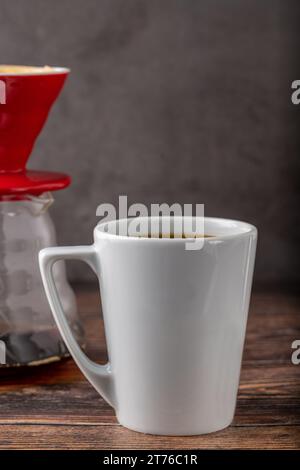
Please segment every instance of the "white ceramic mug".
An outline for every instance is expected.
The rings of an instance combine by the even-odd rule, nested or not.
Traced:
[[[185,249],[185,239],[155,238],[142,238],[114,235],[105,231],[111,224],[128,225],[130,219],[99,224],[94,231],[94,242],[93,246],[57,247],[43,249],[40,253],[40,266],[45,290],[60,332],[75,361],[90,382],[115,410],[120,423],[128,428],[145,433],[175,435],[201,434],[219,430],[229,425],[233,418],[236,401],[249,304],[256,247],[257,231],[255,227],[243,222],[213,218],[205,218],[205,233],[215,237],[205,239],[202,249],[189,251]],[[99,278],[109,361],[106,365],[98,365],[89,359],[76,342],[66,320],[52,275],[52,265],[60,259],[79,259],[87,262]]]

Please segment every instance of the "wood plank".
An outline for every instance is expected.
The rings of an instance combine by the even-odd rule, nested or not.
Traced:
[[[1,425],[0,430],[1,437],[0,444],[0,449],[86,449],[102,449],[110,451],[116,449],[236,449],[298,449],[300,444],[300,427],[288,426],[258,427],[230,427],[225,430],[211,434],[200,436],[186,436],[182,437],[158,436],[147,435],[128,430],[118,425],[59,426],[55,425],[51,426],[7,425]]]
[[[16,370],[0,369],[0,448],[92,448],[115,449],[146,448],[150,449],[183,448],[300,448],[300,366],[291,365],[291,344],[294,339],[300,339],[300,298],[294,293],[273,291],[255,293],[252,298],[237,406],[234,422],[228,429],[210,435],[197,437],[166,437],[148,436],[127,430],[118,425],[113,411],[86,381],[71,359],[41,367],[21,368]],[[77,297],[87,331],[87,351],[90,357],[102,363],[106,362],[106,353],[103,323],[100,316],[99,293],[95,288],[81,288]]]
[[[63,365],[57,363],[56,367],[52,364],[52,382],[48,382],[43,372],[41,376],[25,377],[17,383],[3,382],[0,390],[1,408],[0,423],[63,423],[79,424],[84,423],[116,423],[114,412],[82,376],[75,380],[63,375]],[[300,424],[300,394],[299,379],[295,366],[288,367],[284,366],[266,365],[259,367],[247,364],[243,369],[234,424],[237,424],[276,424]],[[60,377],[59,381],[53,382],[53,377]]]

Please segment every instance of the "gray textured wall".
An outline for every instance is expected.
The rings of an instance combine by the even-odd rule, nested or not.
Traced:
[[[299,172],[300,163],[298,134],[300,109],[295,109],[290,102],[290,83],[300,75],[295,59],[299,52],[299,1],[259,0],[125,0],[0,0],[0,62],[7,63],[63,65],[71,67],[72,73],[36,145],[30,163],[30,167],[66,171],[72,175],[74,184],[68,189],[56,194],[56,204],[52,209],[60,244],[90,244],[97,205],[102,202],[116,202],[119,194],[127,194],[130,202],[175,202],[205,203],[207,215],[244,219],[257,225],[260,232],[256,281],[300,281]],[[70,267],[72,279],[89,279],[89,272],[78,263]]]

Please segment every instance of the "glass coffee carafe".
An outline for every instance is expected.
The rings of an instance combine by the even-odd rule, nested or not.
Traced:
[[[35,365],[59,359],[67,355],[67,350],[56,327],[45,295],[38,264],[38,251],[45,247],[56,245],[56,237],[54,225],[50,217],[48,210],[53,201],[52,193],[45,193],[39,196],[26,195],[1,198],[0,204],[0,339],[4,342],[6,349],[6,366],[27,365]],[[67,281],[64,262],[59,260],[54,267],[54,274],[58,291],[70,325],[79,342],[83,343],[83,332],[78,318],[74,293]]]

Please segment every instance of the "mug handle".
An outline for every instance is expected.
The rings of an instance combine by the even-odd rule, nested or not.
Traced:
[[[98,262],[95,248],[93,244],[90,246],[58,247],[53,247],[42,249],[39,253],[39,261],[40,269],[46,295],[59,331],[75,362],[86,377],[95,388],[112,407],[115,407],[115,403],[113,387],[113,379],[109,362],[104,365],[100,365],[88,358],[86,354],[82,351],[75,338],[65,316],[63,309],[53,277],[53,266],[56,261],[66,259],[74,259],[81,260],[87,263],[98,276],[98,271],[97,266]]]

